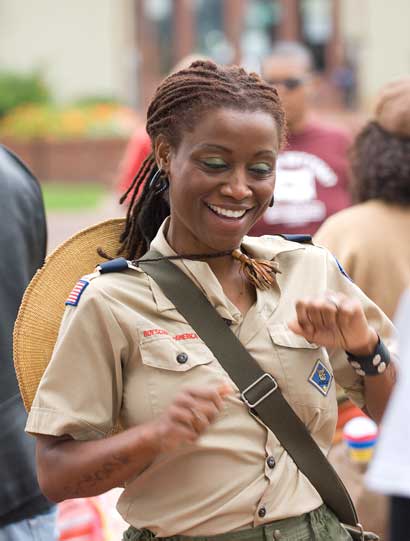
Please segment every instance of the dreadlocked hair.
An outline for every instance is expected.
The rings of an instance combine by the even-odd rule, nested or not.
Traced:
[[[154,149],[156,138],[160,135],[164,136],[172,148],[176,150],[184,134],[193,129],[203,113],[222,107],[248,111],[261,110],[271,115],[275,120],[281,146],[285,137],[285,122],[284,113],[276,89],[271,85],[265,82],[255,73],[249,73],[237,66],[219,66],[210,61],[199,60],[194,62],[186,69],[181,70],[169,76],[160,84],[148,108],[146,129]],[[161,224],[171,211],[163,190],[157,190],[154,175],[159,171],[152,152],[145,160],[130,186],[120,199],[121,204],[130,197],[130,202],[126,217],[125,227],[120,239],[120,248],[118,253],[131,260],[137,259],[146,253]]]

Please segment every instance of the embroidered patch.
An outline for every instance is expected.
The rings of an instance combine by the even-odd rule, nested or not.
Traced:
[[[146,337],[150,337],[156,335],[166,335],[170,334],[166,330],[158,328],[156,328],[154,329],[144,330],[143,332],[143,336]]]
[[[309,377],[309,382],[313,385],[326,397],[330,388],[333,376],[328,370],[324,364],[318,359]]]
[[[195,333],[185,333],[183,334],[175,335],[173,338],[178,341],[183,340],[194,340],[199,339],[199,336]]]
[[[73,306],[77,306],[81,297],[81,296],[86,288],[89,284],[90,283],[89,281],[84,279],[80,279],[76,284],[69,295],[65,303],[65,305]]]

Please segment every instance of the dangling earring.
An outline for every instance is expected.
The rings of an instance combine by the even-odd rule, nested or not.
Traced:
[[[168,177],[164,173],[162,169],[158,169],[155,173],[151,179],[149,183],[149,189],[154,191],[153,192],[158,195],[167,190],[169,186],[169,182]]]
[[[274,203],[274,197],[272,194],[271,202],[270,200],[269,207],[273,207]]]

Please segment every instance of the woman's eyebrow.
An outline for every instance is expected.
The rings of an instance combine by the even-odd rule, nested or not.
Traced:
[[[205,143],[198,145],[197,150],[216,150],[225,152],[231,154],[233,153],[233,151],[227,147],[226,147],[222,145],[209,143]],[[259,156],[268,154],[272,157],[276,157],[275,156],[274,152],[270,149],[264,149],[259,151],[254,154],[254,157],[259,157]]]
[[[269,154],[271,157],[275,157],[275,153],[271,150],[269,149],[266,149],[256,152],[254,156],[257,157],[263,155]]]
[[[216,150],[223,151],[228,153],[232,153],[232,150],[222,145],[215,144],[209,143],[204,143],[199,145],[198,145],[197,149],[202,150],[208,150],[206,149],[212,150]]]

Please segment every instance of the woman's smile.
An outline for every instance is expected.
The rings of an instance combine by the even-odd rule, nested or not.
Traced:
[[[233,220],[237,220],[241,219],[250,208],[238,209],[227,208],[222,206],[214,205],[209,203],[205,203],[208,208],[217,215],[222,218]]]
[[[173,248],[179,253],[210,253],[236,248],[253,225],[262,215],[271,201],[275,180],[275,166],[279,145],[278,129],[272,116],[262,111],[244,111],[228,108],[219,108],[200,118],[193,130],[186,133],[176,149],[169,150],[169,165],[168,172],[170,183],[169,194],[171,213],[168,240]]]

